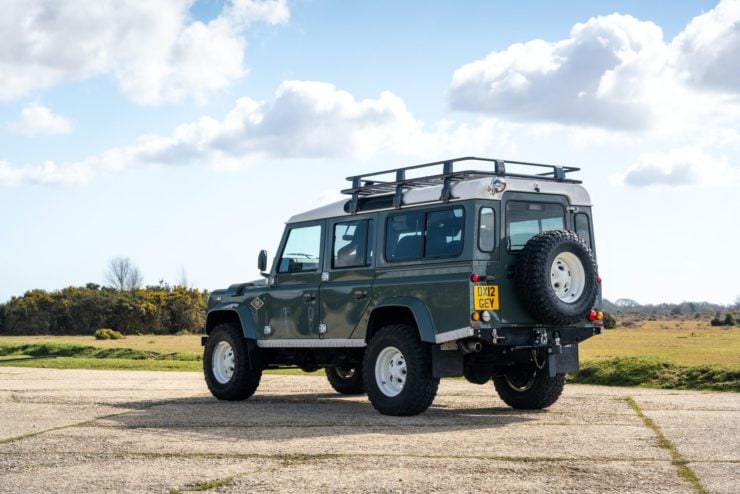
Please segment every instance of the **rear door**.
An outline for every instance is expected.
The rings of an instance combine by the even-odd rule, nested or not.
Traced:
[[[320,287],[321,324],[325,324],[326,338],[349,338],[363,315],[372,297],[372,286],[375,270],[375,220],[370,217],[360,218],[354,217],[331,220],[328,223],[325,253],[328,267],[328,273]]]
[[[502,225],[501,260],[507,280],[501,287],[501,315],[503,323],[512,323],[535,324],[534,318],[519,304],[514,283],[514,272],[519,253],[530,239],[537,234],[545,231],[570,229],[567,198],[563,196],[542,194],[509,192],[504,194],[501,207],[502,219]]]

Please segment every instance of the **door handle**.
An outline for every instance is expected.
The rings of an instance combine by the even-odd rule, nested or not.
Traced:
[[[311,293],[304,293],[303,296],[305,302],[311,302],[315,300],[316,298],[315,294]]]
[[[361,291],[356,291],[352,293],[352,298],[356,300],[361,300],[367,297],[367,292]]]

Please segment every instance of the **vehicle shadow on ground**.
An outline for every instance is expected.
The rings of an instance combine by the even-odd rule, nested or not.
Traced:
[[[222,439],[269,440],[364,434],[369,433],[403,435],[437,432],[474,430],[507,426],[537,420],[537,415],[548,412],[522,412],[507,407],[455,408],[442,403],[434,405],[421,415],[410,417],[394,417],[382,415],[374,409],[365,396],[347,397],[331,393],[304,393],[288,395],[256,395],[248,400],[237,402],[220,401],[210,396],[153,401],[120,403],[116,406],[132,411],[103,418],[110,426],[131,429],[154,429],[174,432],[181,431]]]

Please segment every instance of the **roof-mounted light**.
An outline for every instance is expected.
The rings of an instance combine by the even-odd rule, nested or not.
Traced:
[[[492,179],[489,187],[489,191],[493,194],[503,192],[506,188],[507,184],[505,180],[501,178],[497,177]]]

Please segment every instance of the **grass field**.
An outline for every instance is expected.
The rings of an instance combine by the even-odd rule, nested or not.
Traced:
[[[583,371],[571,379],[576,382],[613,385],[638,385],[669,388],[740,391],[740,327],[726,328],[709,327],[706,322],[670,321],[650,321],[637,328],[616,328],[582,343],[580,350]],[[20,362],[8,362],[1,364],[26,367],[106,369],[202,371],[202,351],[199,335],[167,336],[140,336],[130,336],[120,340],[96,340],[91,336],[52,337],[46,336],[0,337],[0,363],[5,359],[26,356],[61,355],[55,359]],[[269,372],[290,373],[303,373],[298,370],[282,370]]]
[[[55,343],[88,346],[93,346],[99,348],[126,348],[159,353],[189,353],[202,354],[201,339],[200,335],[145,335],[141,336],[131,336],[118,340],[97,340],[92,336],[0,336],[0,347],[7,346],[13,346],[34,343]]]
[[[642,357],[655,358],[675,364],[688,366],[709,365],[720,365],[740,369],[740,327],[725,328],[711,327],[706,323],[671,321],[648,321],[638,328],[619,328],[612,330],[605,330],[604,334],[590,339],[580,346],[580,355],[582,360],[590,360],[629,357]]]

